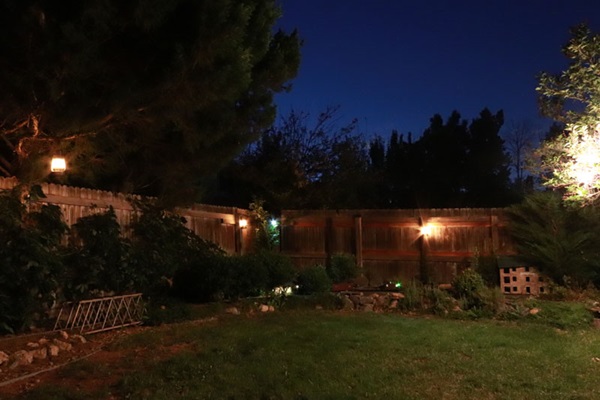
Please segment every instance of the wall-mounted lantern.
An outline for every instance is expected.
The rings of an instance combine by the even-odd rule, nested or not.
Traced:
[[[239,221],[239,225],[240,229],[245,229],[248,225],[248,220],[246,219],[240,219]]]
[[[432,225],[426,224],[419,228],[421,236],[425,236],[426,237],[431,236],[433,229]]]
[[[65,172],[67,167],[66,163],[66,159],[62,156],[56,156],[56,155],[52,157],[52,158],[50,166],[50,171],[54,173],[63,173]]]

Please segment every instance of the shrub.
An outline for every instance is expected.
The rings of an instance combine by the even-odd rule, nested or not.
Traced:
[[[266,279],[262,288],[263,290],[268,291],[280,286],[290,285],[294,280],[296,276],[296,270],[291,260],[288,256],[273,251],[263,250],[248,256],[251,258],[252,262],[251,268],[262,268],[256,264],[262,265],[266,271]]]
[[[341,253],[332,256],[329,264],[326,269],[326,271],[333,283],[337,283],[346,282],[357,277],[359,270],[353,255]]]
[[[176,271],[187,268],[198,260],[208,256],[213,253],[223,253],[220,249],[212,243],[201,239],[185,226],[185,219],[149,203],[136,202],[135,204],[138,214],[130,226],[132,232],[130,261],[134,267],[138,289],[150,294],[160,292],[159,282],[172,279]]]
[[[189,302],[198,303],[219,300],[224,298],[230,277],[229,259],[225,255],[216,253],[208,253],[196,259],[188,265],[175,272],[173,280],[172,294],[177,297]]]
[[[440,289],[436,287],[425,287],[424,290],[423,297],[428,301],[427,308],[428,310],[437,315],[445,315],[449,313],[454,306],[454,302],[452,296],[446,291]]]
[[[412,311],[423,308],[423,285],[420,281],[414,280],[410,280],[404,287],[404,297],[400,303],[400,305],[403,309],[408,311]]]
[[[105,212],[80,218],[73,226],[76,236],[76,242],[71,244],[70,253],[66,260],[68,267],[69,280],[67,290],[67,294],[75,298],[87,297],[94,291],[118,292],[119,293],[134,290],[136,279],[133,265],[129,261],[129,242],[120,236],[120,227],[112,207]]]
[[[481,275],[472,269],[468,268],[454,278],[452,285],[455,295],[458,298],[463,302],[463,309],[481,308],[483,304],[481,296],[482,291],[485,289],[485,284]]]
[[[331,290],[332,283],[324,267],[320,265],[316,265],[305,269],[300,272],[297,278],[297,284],[298,286],[297,293],[307,295],[305,294],[322,293],[327,292]]]
[[[67,228],[62,221],[60,207],[45,204],[38,212],[28,212],[25,206],[20,199],[20,188],[10,191],[0,192],[0,273],[0,331],[13,332],[21,330],[43,315],[56,299],[64,279],[62,259],[63,250],[60,241]]]

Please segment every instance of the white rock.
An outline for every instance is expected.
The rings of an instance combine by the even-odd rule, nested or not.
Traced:
[[[398,307],[398,300],[394,300],[396,299],[392,300],[389,306],[390,309],[397,309]]]
[[[34,359],[46,359],[47,357],[48,352],[46,347],[44,347],[37,349],[29,351]]]
[[[76,334],[71,336],[71,339],[80,343],[83,344],[87,343],[87,340],[81,335]]]
[[[33,356],[29,351],[23,350],[21,350],[14,353],[13,354],[11,358],[12,358],[12,364],[10,365],[10,369],[13,369],[19,366],[30,365],[33,361]]]
[[[48,346],[48,353],[49,355],[54,357],[58,356],[58,355],[60,351],[59,347],[56,345],[52,344]]]
[[[39,348],[40,346],[40,344],[35,342],[29,342],[28,344],[27,342],[27,347],[32,348],[32,349],[35,348]]]
[[[240,312],[238,308],[236,307],[230,307],[225,310],[225,313],[235,315],[240,315]]]
[[[261,304],[259,307],[259,311],[262,312],[268,312],[269,310],[269,306],[264,304]]]
[[[0,365],[2,365],[4,363],[8,362],[10,358],[7,353],[0,351]]]
[[[71,351],[72,349],[72,345],[69,343],[64,342],[57,339],[54,339],[54,344],[62,351]]]
[[[267,307],[269,308],[268,311],[270,312],[274,312],[275,310],[274,306],[270,305]]]

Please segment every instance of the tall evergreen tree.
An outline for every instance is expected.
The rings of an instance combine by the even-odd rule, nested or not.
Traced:
[[[0,0],[0,25],[4,28],[0,40],[0,85],[4,94],[0,97],[1,172],[38,180],[43,174],[40,167],[54,150],[63,152],[71,164],[69,181],[98,187],[153,194],[176,193],[177,198],[192,201],[201,177],[212,172],[258,136],[275,118],[273,94],[288,89],[287,82],[297,73],[300,42],[296,34],[272,33],[272,28],[280,13],[273,0],[141,0],[133,2],[116,0],[65,1]]]

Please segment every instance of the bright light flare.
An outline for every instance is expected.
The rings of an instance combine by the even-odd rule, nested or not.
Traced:
[[[431,235],[433,231],[433,229],[432,225],[426,224],[422,226],[421,226],[419,230],[421,235],[426,237]]]
[[[279,225],[279,221],[278,223],[277,219],[271,219],[270,222],[270,226],[273,228],[277,228]]]
[[[53,156],[53,157],[51,161],[50,168],[51,172],[57,173],[61,173],[65,172],[67,167],[65,158],[61,156]]]
[[[240,219],[239,222],[239,227],[243,229],[247,227],[248,225],[248,220],[246,219]]]

